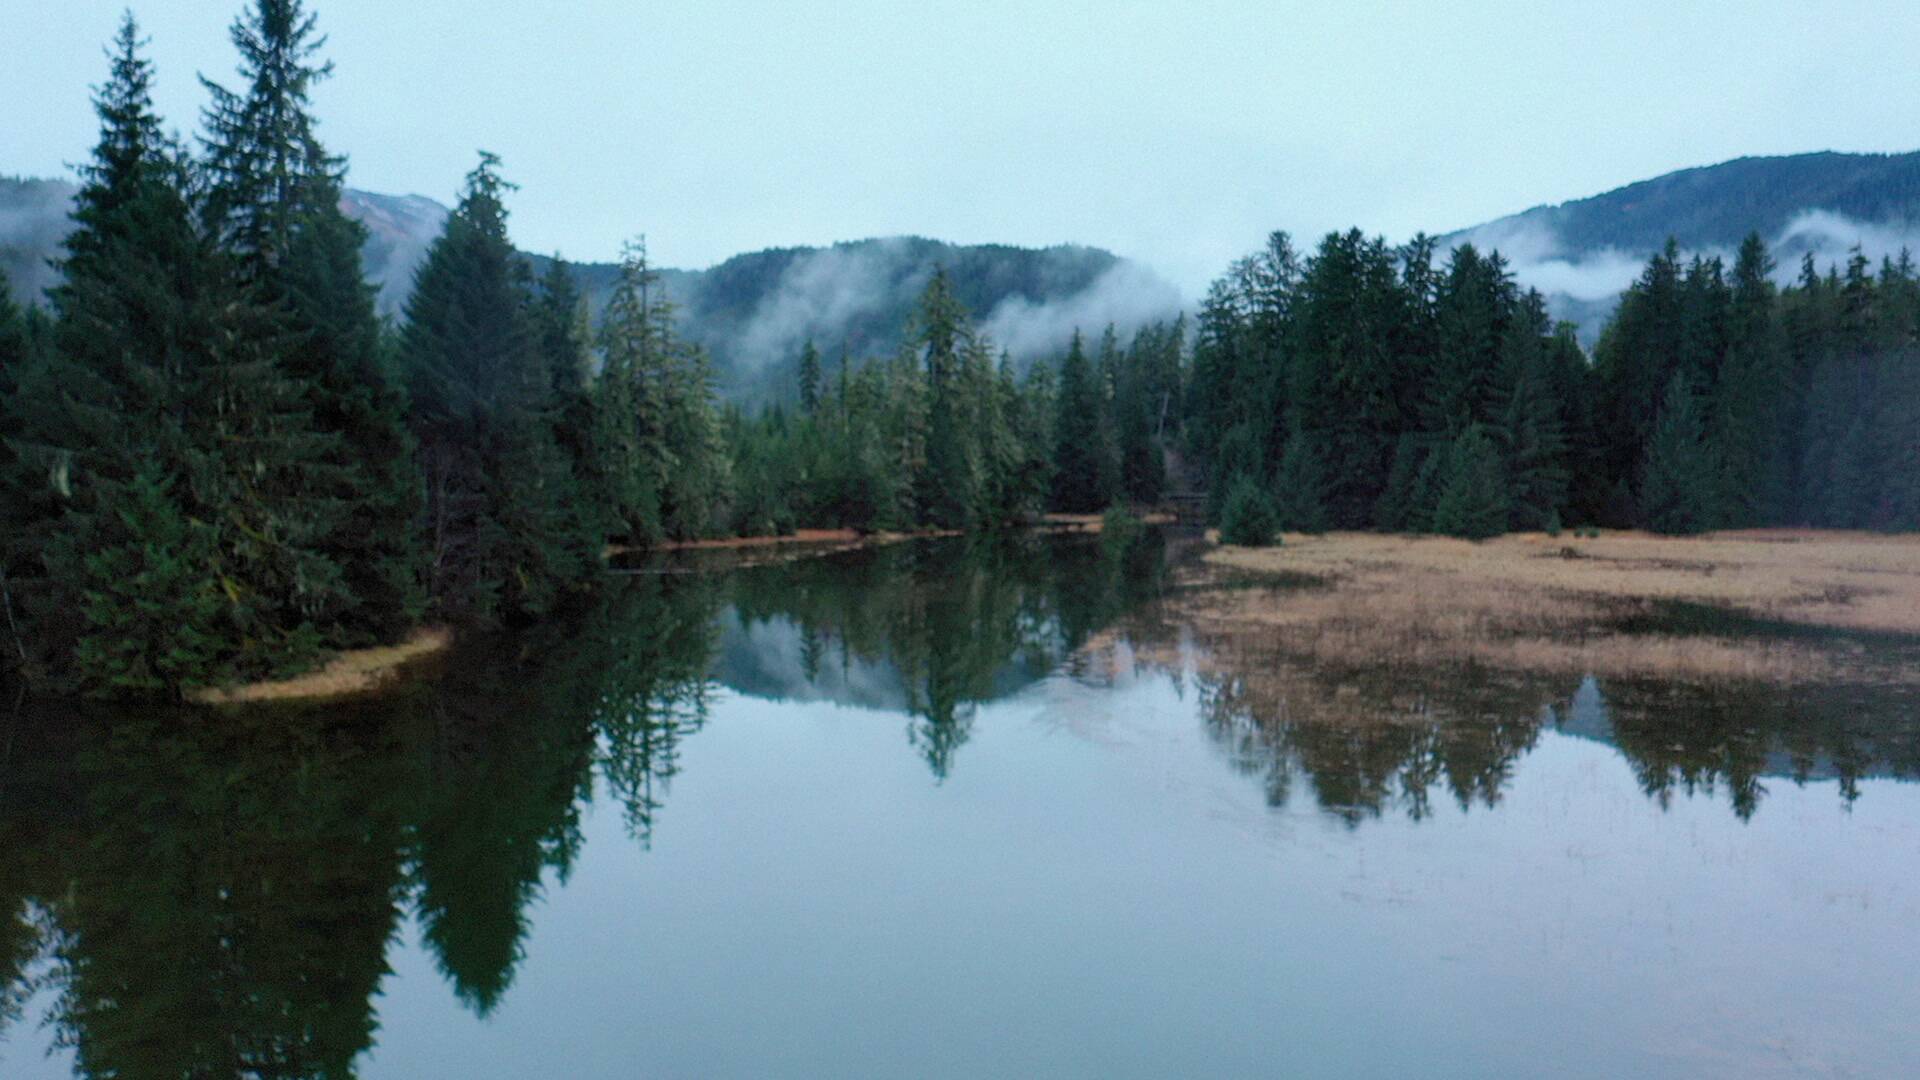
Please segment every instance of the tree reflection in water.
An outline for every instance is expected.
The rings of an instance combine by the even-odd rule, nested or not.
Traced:
[[[1194,687],[1204,729],[1276,807],[1304,797],[1353,828],[1389,812],[1424,821],[1449,802],[1466,811],[1497,807],[1522,760],[1550,730],[1616,746],[1652,799],[1723,792],[1742,819],[1759,811],[1769,783],[1832,778],[1850,801],[1866,776],[1920,776],[1920,723],[1910,694],[1883,688],[1707,689],[1649,682],[1572,680],[1482,670],[1316,669],[1255,638],[1199,635],[1170,614],[1169,543],[1152,530],[1093,540],[1021,536],[906,544],[720,574],[637,574],[570,619],[528,633],[467,640],[436,680],[379,700],[325,708],[172,712],[19,701],[0,719],[0,1035],[36,987],[52,997],[54,1030],[85,1075],[347,1076],[376,1036],[375,1002],[391,944],[412,917],[455,995],[476,1014],[494,1010],[509,992],[527,947],[533,902],[576,863],[587,801],[611,797],[642,846],[660,821],[683,740],[701,730],[722,687],[768,696],[839,698],[906,716],[908,744],[938,783],[959,767],[980,706],[1053,675],[1099,684],[1125,657]]]
[[[1645,793],[1665,807],[1676,794],[1726,794],[1733,812],[1744,820],[1759,810],[1769,777],[1794,784],[1833,778],[1846,801],[1858,797],[1860,779],[1877,775],[1910,779],[1920,775],[1920,723],[1911,689],[1885,686],[1804,686],[1700,685],[1653,680],[1571,679],[1466,666],[1440,669],[1403,667],[1387,662],[1366,669],[1319,666],[1286,652],[1264,634],[1219,634],[1197,642],[1197,680],[1202,719],[1237,771],[1259,777],[1271,805],[1284,806],[1304,781],[1320,807],[1351,825],[1396,809],[1417,820],[1431,816],[1435,796],[1446,795],[1463,810],[1497,805],[1518,761],[1534,748],[1543,729],[1609,743],[1628,761]],[[1164,641],[1145,655],[1168,655]]]

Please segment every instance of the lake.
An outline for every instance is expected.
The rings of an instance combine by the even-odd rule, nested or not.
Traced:
[[[1231,659],[1168,612],[1192,539],[1149,531],[1135,537],[922,541],[730,571],[666,562],[636,567],[578,617],[528,633],[465,643],[433,681],[357,706],[210,713],[0,704],[0,997],[0,1075],[366,1077],[1554,1076],[1911,1076],[1920,1071],[1920,728],[1910,697],[1846,685],[1776,691],[1455,670],[1331,672]]]

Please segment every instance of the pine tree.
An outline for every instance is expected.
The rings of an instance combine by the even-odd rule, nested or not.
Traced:
[[[604,475],[604,496],[611,513],[614,534],[637,546],[650,546],[666,536],[661,511],[662,494],[677,460],[667,440],[667,326],[656,307],[660,287],[657,273],[649,267],[643,241],[635,241],[624,248],[619,274],[602,316],[597,343],[602,366],[595,384],[596,444]]]
[[[113,512],[101,515],[86,530],[62,530],[47,556],[59,579],[74,591],[84,627],[74,645],[74,662],[88,690],[101,696],[164,697],[213,682],[231,648],[221,581],[206,570],[220,559],[214,529],[205,522],[188,517],[159,464],[146,463],[124,487],[114,489]]]
[[[1164,349],[1159,328],[1145,328],[1137,334],[1120,373],[1114,408],[1120,470],[1120,490],[1128,501],[1138,504],[1158,503],[1165,484],[1165,467],[1157,434],[1156,399],[1170,395],[1170,390],[1155,392],[1168,376],[1164,372]]]
[[[928,406],[926,462],[917,494],[920,520],[941,528],[966,528],[978,522],[983,501],[983,470],[978,449],[977,402],[970,399],[963,367],[975,334],[943,268],[936,270],[920,299],[912,335],[924,367]]]
[[[1544,299],[1531,289],[1515,311],[1502,344],[1503,380],[1496,394],[1502,398],[1496,431],[1503,454],[1510,495],[1511,526],[1523,529],[1543,529],[1561,520],[1567,498],[1568,474],[1563,404],[1558,398]]]
[[[270,313],[235,288],[225,264],[195,226],[184,156],[161,133],[150,103],[151,67],[140,55],[138,31],[128,18],[117,39],[111,77],[95,99],[103,134],[78,195],[62,285],[51,295],[58,318],[53,352],[24,373],[9,410],[17,426],[12,494],[25,509],[10,568],[32,579],[25,604],[46,674],[91,690],[132,689],[117,671],[101,668],[109,653],[79,645],[122,624],[129,594],[92,590],[85,555],[112,547],[142,551],[140,528],[168,532],[178,520],[196,522],[193,566],[222,598],[218,636],[193,661],[169,667],[164,691],[289,670],[311,661],[323,641],[319,629],[350,593],[339,568],[319,543],[341,521],[342,505],[321,490],[335,440],[313,429],[298,390],[276,366]],[[167,596],[203,598],[209,590],[183,586]],[[197,607],[179,612],[183,625],[200,617]]]
[[[810,416],[816,413],[820,407],[822,388],[822,373],[819,353],[810,337],[804,344],[799,361],[799,381],[800,403],[803,414]]]
[[[1469,243],[1454,250],[1446,274],[1438,281],[1435,303],[1436,351],[1424,388],[1423,413],[1427,432],[1454,437],[1469,425],[1494,421],[1500,395],[1497,384],[1506,365],[1503,361],[1516,301],[1514,286],[1497,254],[1485,258]]]
[[[479,166],[469,174],[463,195],[417,275],[401,346],[415,405],[413,415],[425,473],[432,601],[444,615],[478,619],[531,617],[547,612],[568,591],[585,581],[597,566],[601,538],[575,484],[571,464],[554,435],[557,408],[551,372],[533,339],[526,268],[508,240],[503,195],[510,187],[498,175],[499,158],[483,152]]]
[[[1280,522],[1272,501],[1252,477],[1242,476],[1236,480],[1223,505],[1220,528],[1220,543],[1241,546],[1266,546],[1273,543],[1280,528]]]
[[[1438,533],[1475,540],[1490,538],[1505,533],[1510,513],[1506,479],[1498,446],[1481,425],[1473,425],[1463,431],[1447,451],[1445,477],[1433,512],[1432,529]]]
[[[413,621],[423,604],[419,551],[413,542],[418,493],[400,380],[384,357],[372,286],[364,279],[360,256],[367,230],[340,211],[346,163],[327,152],[317,137],[309,96],[312,86],[331,74],[331,64],[315,60],[324,42],[299,0],[259,0],[230,27],[244,88],[234,92],[203,78],[213,101],[205,116],[208,186],[202,208],[207,226],[231,258],[252,302],[272,310],[276,318],[254,324],[303,398],[315,430],[333,437],[330,451],[309,478],[318,493],[346,507],[315,543],[341,569],[345,592],[317,613],[329,637],[346,644],[393,638]]]
[[[596,527],[609,535],[618,527],[604,493],[609,482],[596,440],[598,425],[589,351],[590,317],[587,302],[578,291],[570,264],[556,254],[541,277],[531,312],[534,338],[549,376],[555,403],[554,435],[567,456],[584,505],[602,513]]]
[[[1663,250],[1652,257],[1639,279],[1623,295],[1616,313],[1601,335],[1595,354],[1595,377],[1599,392],[1597,419],[1607,447],[1599,475],[1616,480],[1637,476],[1663,396],[1680,366],[1680,328],[1682,320],[1682,274],[1677,243],[1670,239]],[[1630,521],[1612,520],[1607,524],[1626,525]]]
[[[1053,429],[1053,508],[1064,513],[1096,513],[1111,503],[1114,494],[1108,483],[1110,474],[1102,455],[1101,409],[1097,376],[1085,353],[1081,337],[1077,330],[1061,363]]]
[[[1380,239],[1368,239],[1355,230],[1326,236],[1310,262],[1286,317],[1288,431],[1309,434],[1325,470],[1325,505],[1329,526],[1344,528],[1366,527],[1381,495],[1404,421],[1397,388],[1401,378],[1397,338],[1407,321],[1408,301],[1393,254]]]
[[[1031,365],[1018,391],[1016,433],[1021,452],[1015,483],[1016,503],[1022,516],[1034,516],[1046,511],[1053,490],[1054,446],[1057,389],[1054,366],[1043,362]],[[1005,368],[1011,362],[1008,358],[1002,361]]]
[[[669,355],[672,366],[668,369],[666,439],[679,461],[662,490],[662,523],[668,535],[676,539],[695,539],[715,534],[726,520],[733,495],[733,481],[714,390],[711,360],[703,349],[676,343]]]
[[[1646,447],[1640,490],[1640,513],[1650,530],[1671,534],[1697,533],[1711,527],[1716,480],[1696,394],[1686,373],[1677,371],[1671,380],[1650,439]]]
[[[1273,503],[1277,524],[1283,530],[1313,534],[1324,532],[1329,526],[1329,516],[1326,504],[1328,481],[1324,460],[1312,434],[1299,430],[1288,442],[1275,483]]]
[[[25,320],[11,298],[5,273],[0,273],[0,676],[18,666],[26,657],[26,645],[14,596],[12,580],[17,570],[13,539],[22,532],[30,519],[31,508],[13,488],[20,469],[12,444],[20,429],[14,414],[18,382],[28,362],[29,340]]]
[[[1405,432],[1400,436],[1385,488],[1375,507],[1373,522],[1375,528],[1391,532],[1411,530],[1419,517],[1416,507],[1416,488],[1423,466],[1429,455],[1429,438],[1421,432]]]
[[[1719,467],[1715,502],[1726,525],[1744,528],[1781,513],[1789,480],[1777,466],[1774,448],[1785,434],[1784,381],[1787,377],[1786,343],[1778,316],[1776,290],[1771,278],[1773,263],[1760,236],[1750,233],[1742,244],[1734,267],[1727,353],[1710,407],[1709,435]]]

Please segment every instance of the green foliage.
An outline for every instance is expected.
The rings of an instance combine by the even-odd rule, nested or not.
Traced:
[[[1221,543],[1239,546],[1267,546],[1274,543],[1281,528],[1281,520],[1272,500],[1253,477],[1242,476],[1235,480],[1223,505],[1220,527]]]
[[[1530,292],[1518,307],[1503,344],[1504,379],[1498,395],[1506,399],[1498,406],[1497,431],[1509,485],[1511,526],[1521,529],[1541,529],[1566,506],[1571,473],[1566,433],[1568,407],[1557,384],[1547,316],[1539,294]]]
[[[1111,502],[1115,493],[1109,485],[1111,475],[1105,461],[1104,404],[1096,374],[1086,355],[1080,335],[1076,332],[1066,355],[1061,362],[1053,431],[1054,467],[1052,504],[1056,510],[1069,513],[1096,513]]]
[[[1716,488],[1714,466],[1706,440],[1697,398],[1685,374],[1677,372],[1668,388],[1645,457],[1641,488],[1641,512],[1648,527],[1658,532],[1673,534],[1698,533],[1713,526]]]
[[[51,683],[99,691],[132,691],[154,678],[165,689],[278,672],[312,660],[316,644],[353,604],[354,590],[326,539],[340,529],[348,511],[336,487],[339,437],[316,429],[300,384],[280,362],[290,343],[272,310],[229,274],[229,264],[195,226],[187,166],[150,109],[151,68],[140,56],[138,31],[128,19],[117,40],[111,76],[95,98],[103,133],[79,192],[62,285],[51,295],[57,318],[50,348],[21,369],[4,407],[12,437],[5,481],[15,516],[6,536],[8,583],[18,585],[30,664]],[[149,674],[128,675],[130,665],[98,647],[80,647],[111,614],[104,606],[133,599],[102,587],[78,553],[110,538],[121,553],[153,551],[156,562],[180,546],[179,521],[194,521],[192,562],[166,564],[167,584],[176,596],[221,596],[220,628]],[[118,615],[133,623],[145,616],[128,609]],[[200,574],[198,585],[167,575]],[[156,530],[150,545],[137,533]]]
[[[1498,448],[1482,427],[1475,425],[1464,430],[1447,451],[1443,483],[1433,512],[1432,527],[1435,532],[1475,540],[1490,538],[1505,533],[1510,512],[1506,478]]]
[[[1329,526],[1326,498],[1329,485],[1326,469],[1313,435],[1301,430],[1290,439],[1283,455],[1272,501],[1278,527],[1285,530],[1313,534],[1324,532]]]
[[[187,519],[156,466],[141,469],[124,488],[106,497],[113,510],[88,520],[86,528],[61,532],[48,558],[56,573],[77,591],[82,627],[74,645],[74,661],[90,691],[107,696],[176,696],[180,691],[212,682],[223,673],[228,599],[206,568],[217,560],[217,539],[211,526]]]
[[[968,528],[977,523],[983,509],[986,479],[981,449],[982,428],[993,403],[984,399],[979,366],[984,364],[965,311],[953,293],[944,269],[936,271],[921,297],[913,342],[923,366],[927,400],[925,466],[915,477],[916,518],[940,528]]]
[[[598,566],[597,515],[582,498],[572,461],[555,434],[560,407],[551,367],[537,347],[529,314],[531,299],[524,269],[507,239],[498,158],[485,153],[419,274],[401,341],[414,402],[413,422],[425,471],[431,592],[437,609],[446,616],[477,619],[533,617],[549,611],[565,593],[586,581]]]
[[[1384,490],[1375,507],[1373,522],[1375,528],[1391,532],[1410,530],[1419,514],[1416,504],[1416,486],[1421,477],[1423,467],[1430,456],[1426,438],[1422,433],[1408,432],[1400,436]]]
[[[799,362],[799,399],[802,412],[810,415],[819,410],[823,388],[820,355],[811,338],[804,345]]]
[[[342,507],[313,539],[314,548],[340,567],[341,591],[325,604],[312,604],[313,616],[331,642],[346,645],[394,639],[417,617],[423,605],[421,561],[412,524],[420,509],[404,395],[383,353],[373,287],[364,280],[360,258],[367,231],[338,208],[346,174],[343,160],[328,153],[318,139],[308,93],[332,68],[316,58],[324,41],[299,0],[259,0],[231,26],[243,86],[235,92],[203,79],[213,101],[206,114],[206,188],[199,210],[251,300],[273,314],[252,324],[258,343],[291,382],[316,432],[329,438],[328,447],[304,480],[312,491]]]

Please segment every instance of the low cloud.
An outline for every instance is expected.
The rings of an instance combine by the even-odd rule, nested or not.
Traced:
[[[1523,215],[1476,228],[1460,236],[1459,243],[1470,243],[1483,251],[1498,251],[1505,259],[1519,284],[1538,289],[1544,294],[1564,296],[1579,301],[1597,301],[1619,294],[1639,275],[1649,254],[1634,254],[1610,247],[1577,253],[1566,252],[1554,227]]]
[[[1457,239],[1485,250],[1498,250],[1507,260],[1517,282],[1545,293],[1556,316],[1580,322],[1582,338],[1591,341],[1615,306],[1614,300],[1640,276],[1653,252],[1629,252],[1611,247],[1578,252],[1567,252],[1552,226],[1524,215],[1470,230]],[[1778,233],[1768,239],[1777,281],[1787,284],[1798,276],[1802,259],[1810,252],[1823,273],[1829,266],[1846,263],[1856,248],[1877,268],[1882,258],[1898,259],[1903,250],[1920,254],[1920,221],[1865,222],[1826,209],[1807,209],[1794,214]],[[1731,248],[1709,246],[1683,249],[1687,255],[1718,256],[1730,267],[1737,253]]]
[[[981,323],[981,329],[997,347],[1005,347],[1017,358],[1030,359],[1064,352],[1076,330],[1092,338],[1112,323],[1123,335],[1158,320],[1173,320],[1186,306],[1178,289],[1141,264],[1122,260],[1105,271],[1085,289],[1059,300],[1043,302],[1016,295],[1000,302]]]
[[[1791,277],[1797,274],[1800,259],[1810,251],[1822,269],[1832,263],[1845,263],[1856,246],[1876,267],[1882,258],[1898,259],[1902,251],[1920,252],[1920,223],[1910,222],[1869,223],[1856,220],[1831,210],[1804,210],[1794,216],[1771,245],[1781,276]]]
[[[806,340],[839,341],[850,324],[885,311],[905,296],[918,295],[932,274],[932,266],[906,267],[906,241],[890,238],[864,244],[828,248],[801,254],[782,272],[774,288],[763,297],[728,348],[738,362],[754,367],[798,352]]]

